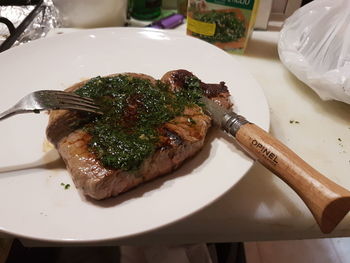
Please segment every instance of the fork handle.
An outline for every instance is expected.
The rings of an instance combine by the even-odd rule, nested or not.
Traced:
[[[330,233],[346,215],[350,209],[350,192],[332,181],[314,169],[289,148],[265,131],[254,124],[243,121],[235,131],[223,125],[223,128],[234,136],[241,146],[254,158],[284,181],[297,193],[307,206],[313,215],[323,233]]]
[[[17,114],[23,113],[34,112],[31,110],[27,110],[19,109],[15,107],[11,107],[11,108],[1,113],[0,114],[0,121],[10,117]]]

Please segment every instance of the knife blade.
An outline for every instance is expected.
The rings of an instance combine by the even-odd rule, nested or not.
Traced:
[[[340,222],[350,210],[350,192],[317,171],[284,144],[262,129],[231,110],[227,110],[211,100],[203,96],[201,100],[205,106],[204,110],[213,120],[214,124],[218,126],[231,136],[235,138],[245,151],[251,156],[289,185],[299,196],[310,210],[323,233],[330,233]]]

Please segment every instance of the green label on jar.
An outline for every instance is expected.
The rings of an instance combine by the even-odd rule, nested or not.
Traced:
[[[242,8],[252,10],[254,5],[255,0],[206,0],[207,2],[217,4],[234,7],[238,8]]]

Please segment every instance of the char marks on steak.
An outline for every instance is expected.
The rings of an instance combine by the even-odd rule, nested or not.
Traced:
[[[51,112],[47,129],[47,137],[56,147],[67,167],[77,188],[82,190],[84,194],[98,200],[118,195],[144,182],[168,173],[179,167],[184,161],[198,152],[203,146],[208,129],[211,125],[211,118],[205,114],[199,106],[195,105],[190,107],[186,107],[183,113],[159,127],[159,138],[156,150],[152,155],[145,159],[137,171],[125,171],[118,169],[105,168],[88,147],[91,136],[81,127],[74,127],[77,123],[84,124],[85,116],[74,111],[59,110]],[[200,87],[204,90],[204,94],[221,105],[228,108],[232,106],[229,100],[229,92],[223,82],[216,84],[207,84],[200,81]],[[175,70],[167,73],[161,78],[162,82],[169,84],[170,92],[178,91],[183,88],[186,77],[195,77],[191,72],[184,70]],[[137,107],[142,107],[136,97],[131,97],[124,116],[125,123],[130,124],[137,118]],[[142,74],[124,73],[134,77],[147,79],[154,83],[156,82],[152,77]],[[74,91],[86,84],[86,80],[71,87],[67,91]]]
[[[220,105],[228,109],[232,107],[232,104],[229,98],[230,95],[227,87],[223,81],[218,84],[208,84],[200,81],[200,86],[203,91],[203,94]],[[162,81],[169,84],[173,92],[181,89],[185,84],[186,78],[191,77],[196,77],[192,73],[186,70],[180,69],[182,70],[176,70],[167,72],[162,78]]]

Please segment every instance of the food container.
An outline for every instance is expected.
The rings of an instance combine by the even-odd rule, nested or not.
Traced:
[[[187,17],[187,34],[199,38],[215,45],[229,52],[240,53],[240,54],[244,53],[248,40],[254,25],[258,4],[259,0],[190,0],[188,4]]]

